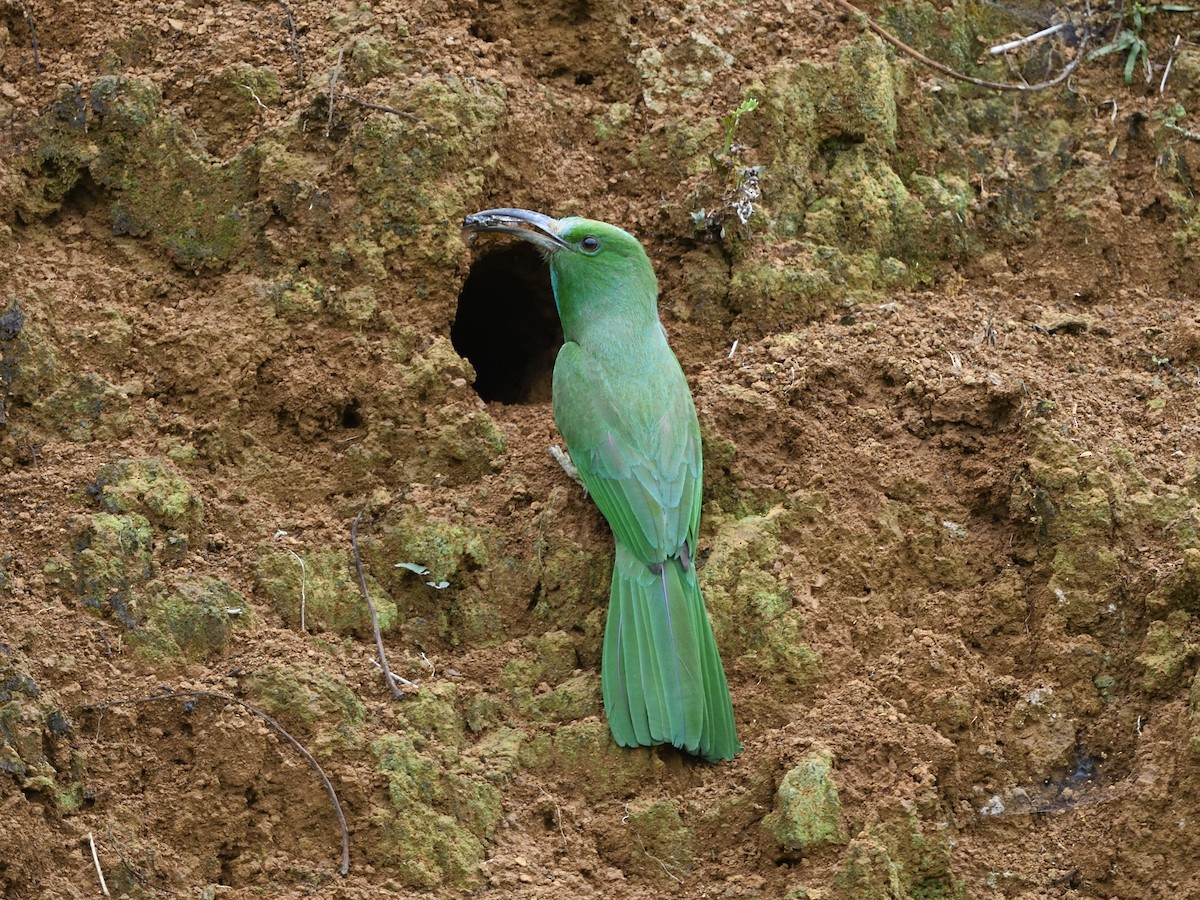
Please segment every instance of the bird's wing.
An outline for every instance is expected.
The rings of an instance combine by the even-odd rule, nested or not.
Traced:
[[[702,449],[694,405],[679,363],[666,345],[633,368],[638,376],[630,378],[628,364],[618,372],[592,358],[576,343],[566,343],[560,351],[554,373],[554,405],[556,422],[585,485],[619,540],[648,566],[679,554],[686,541],[688,555],[693,555],[701,505]]]

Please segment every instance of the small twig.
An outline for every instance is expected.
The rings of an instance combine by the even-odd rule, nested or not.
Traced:
[[[1064,22],[1049,27],[1028,36],[992,47],[987,51],[992,55],[999,55],[1037,41],[1043,38],[1056,33],[1066,27],[1066,23]]]
[[[246,702],[230,695],[219,692],[206,690],[171,690],[161,695],[109,701],[99,703],[82,705],[81,710],[101,711],[118,706],[167,701],[184,697],[217,699],[227,703],[236,704],[264,721],[294,748],[306,761],[321,780],[332,803],[341,829],[342,851],[340,874],[345,877],[349,871],[350,861],[348,824],[332,783],[312,754],[303,746],[277,721],[269,715]]]
[[[1046,89],[1057,85],[1065,81],[1086,56],[1084,52],[1087,42],[1086,33],[1075,58],[1053,79],[1035,84],[1017,84],[992,82],[976,78],[957,71],[926,56],[897,38],[852,4],[845,0],[830,0],[835,4],[848,12],[861,18],[870,30],[895,47],[925,65],[949,77],[981,87],[999,91],[1030,92]]]
[[[679,884],[683,884],[682,880],[672,872],[662,860],[652,854],[646,849],[639,835],[638,843],[642,851],[645,855],[659,864],[667,875]]]
[[[288,551],[297,561],[301,569],[301,586],[300,626],[303,633],[307,633],[306,622],[306,567],[303,558],[289,548]]]
[[[246,90],[259,106],[264,110],[268,110],[268,108],[262,101],[251,87],[247,84],[243,84],[239,83],[239,86]]]
[[[1165,92],[1165,87],[1173,65],[1177,50],[1182,40],[1181,35],[1177,34],[1176,38],[1171,47],[1169,58],[1166,64],[1159,88],[1160,95]]]
[[[297,69],[297,79],[301,84],[304,80],[303,61],[303,51],[299,42],[297,30],[292,12],[285,0],[275,0],[284,11],[290,36],[290,45]]]
[[[561,809],[559,805],[552,795],[543,787],[539,785],[539,789],[544,796],[551,801],[555,810],[555,820],[562,838],[566,840],[565,832],[563,828]]]
[[[362,594],[370,615],[376,645],[379,655],[380,666],[385,674],[385,679],[395,699],[404,699],[404,693],[397,685],[393,674],[388,664],[377,615],[367,587],[365,576],[357,541],[357,529],[366,509],[359,512],[351,526],[351,541],[357,574]]]
[[[333,129],[334,106],[337,80],[339,75],[345,48],[344,45],[339,51],[336,63],[330,77],[328,103],[329,103],[327,127],[325,137],[329,138]]]
[[[31,34],[31,39],[35,72],[40,74],[43,70],[40,60],[39,45],[35,23],[30,5],[28,0],[22,0],[22,5],[24,9]]]
[[[124,870],[130,874],[137,882],[151,891],[172,893],[167,889],[152,885],[145,875],[134,866],[126,856],[120,842],[115,835],[111,821],[107,825],[107,836],[109,844],[116,852]]]
[[[300,626],[303,633],[307,633],[306,622],[306,567],[303,558],[289,548],[283,548],[296,560],[301,570],[301,586]],[[272,537],[277,540],[282,537],[288,536],[288,532],[279,528]]]
[[[389,675],[394,681],[409,688],[414,692],[420,689],[419,683],[411,681],[393,672]],[[382,668],[378,660],[372,659],[368,661],[377,668]]]
[[[342,93],[339,97],[365,108],[396,115],[417,123],[422,121],[419,117],[412,113],[392,107],[373,103]]]
[[[1170,122],[1165,122],[1165,127],[1179,134],[1189,140],[1200,142],[1200,133],[1189,130]]]
[[[101,894],[106,897],[111,896],[106,884],[104,876],[98,856],[98,854],[93,835],[90,831],[87,836],[90,847],[92,857],[99,881]]]

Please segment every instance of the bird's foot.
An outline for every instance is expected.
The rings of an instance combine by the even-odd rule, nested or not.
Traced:
[[[577,468],[570,458],[569,454],[556,444],[550,446],[548,450],[551,456],[557,461],[564,471],[569,477],[583,488],[586,497],[588,493],[587,488],[578,472]]]

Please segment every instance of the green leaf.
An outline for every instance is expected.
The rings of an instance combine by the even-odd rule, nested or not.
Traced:
[[[428,568],[422,565],[411,562],[400,562],[393,565],[397,568],[403,568],[418,575],[427,575],[429,572]]]
[[[1144,53],[1148,53],[1145,42],[1138,38],[1135,43],[1131,46],[1126,62],[1124,74],[1126,84],[1131,84],[1133,71],[1136,66],[1138,58]]]
[[[1089,56],[1089,60],[1094,60],[1112,53],[1121,51],[1126,49],[1139,40],[1132,31],[1127,29],[1121,31],[1113,41],[1094,50]]]

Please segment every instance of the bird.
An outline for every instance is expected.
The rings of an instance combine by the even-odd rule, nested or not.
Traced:
[[[611,527],[615,541],[615,557],[601,661],[602,694],[610,731],[621,747],[668,745],[709,762],[729,761],[743,748],[737,737],[731,694],[696,573],[696,552],[702,505],[702,447],[698,418],[689,386],[657,313],[658,283],[653,267],[639,240],[615,225],[580,217],[555,218],[526,209],[500,208],[473,213],[464,219],[464,232],[512,234],[535,245],[546,260],[564,341],[553,365],[552,400],[555,422],[585,488]]]

